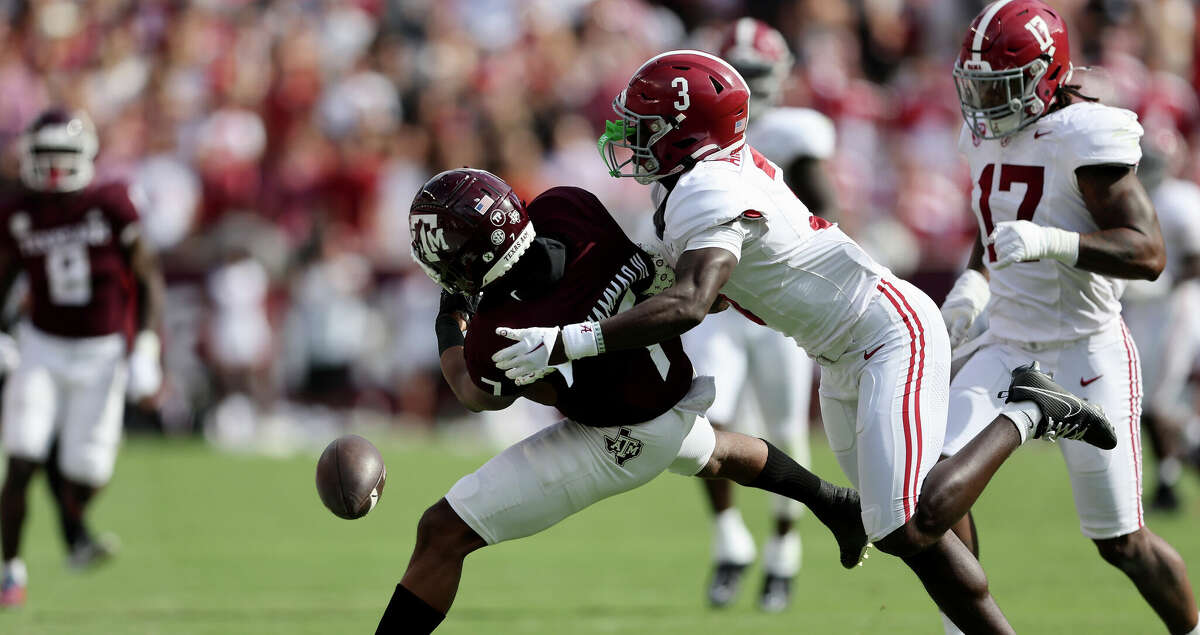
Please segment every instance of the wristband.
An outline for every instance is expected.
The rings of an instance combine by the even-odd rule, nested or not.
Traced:
[[[603,340],[598,322],[590,321],[568,325],[562,328],[561,335],[566,356],[570,360],[593,356],[603,352],[602,345]]]
[[[1079,256],[1080,234],[1075,232],[1054,228],[1046,228],[1046,233],[1048,245],[1048,255],[1053,258],[1072,266],[1077,264]]]
[[[440,313],[435,320],[435,330],[438,346],[439,356],[449,349],[456,346],[463,346],[465,342],[465,337],[459,327],[458,321],[452,313]]]

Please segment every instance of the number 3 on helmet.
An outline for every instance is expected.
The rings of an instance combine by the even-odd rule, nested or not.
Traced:
[[[987,6],[970,25],[954,68],[954,75],[964,118],[973,132],[980,138],[993,139],[1010,136],[1034,122],[1048,111],[1060,87],[1068,82],[1072,73],[1066,24],[1056,12],[1041,0],[999,0]]]
[[[701,51],[682,50],[663,53],[645,62],[632,77],[627,86],[613,101],[613,109],[620,118],[607,123],[598,145],[610,174],[615,177],[634,177],[639,183],[646,184],[689,168],[701,159],[724,150],[732,151],[744,144],[749,108],[750,90],[741,75],[723,59]],[[622,161],[618,156],[618,148],[627,151],[630,155]]]

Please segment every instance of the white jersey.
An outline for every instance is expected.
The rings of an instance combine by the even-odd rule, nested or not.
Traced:
[[[805,108],[779,107],[771,109],[752,121],[747,132],[748,143],[777,165],[786,167],[798,158],[829,159],[834,153],[836,136],[833,122],[829,118],[817,111]]]
[[[1087,102],[1077,103],[1047,115],[1017,134],[1001,140],[980,140],[964,125],[958,146],[968,159],[973,181],[972,203],[983,236],[989,236],[997,222],[1020,220],[1086,234],[1099,229],[1085,205],[1076,180],[1077,167],[1109,164],[1136,165],[1141,157],[1139,142],[1143,132],[1134,112]],[[1002,338],[1030,342],[1068,341],[1098,333],[1120,317],[1120,298],[1126,282],[1082,270],[1052,259],[1018,263],[999,271],[992,269],[995,257],[989,245],[984,260],[989,269],[992,300],[987,309],[992,333]]]
[[[879,280],[888,273],[836,226],[812,215],[784,183],[781,169],[747,145],[721,158],[707,158],[682,175],[670,193],[661,183],[654,186],[651,196],[664,221],[663,240],[668,259],[675,263],[684,251],[716,246],[728,249],[740,260],[722,291],[739,309],[776,330],[790,336],[812,356],[825,361],[836,361],[846,349],[852,327],[878,293]]]

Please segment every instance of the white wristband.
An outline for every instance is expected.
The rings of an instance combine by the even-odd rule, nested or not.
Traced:
[[[1079,255],[1080,233],[1054,228],[1046,228],[1046,234],[1048,246],[1048,256],[1069,265],[1073,266],[1077,264]]]
[[[562,328],[561,335],[564,347],[564,351],[568,359],[578,359],[598,355],[602,350],[601,346],[602,338],[598,322],[590,321],[568,325]]]

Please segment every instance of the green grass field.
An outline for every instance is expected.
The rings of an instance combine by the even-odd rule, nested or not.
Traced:
[[[36,482],[25,550],[31,577],[28,606],[0,617],[0,634],[224,633],[369,633],[373,628],[408,559],[417,516],[459,477],[487,458],[485,452],[465,455],[433,442],[380,442],[389,467],[388,485],[379,507],[365,520],[340,521],[323,509],[313,487],[315,455],[281,459],[217,454],[199,443],[133,439],[123,449],[115,481],[95,506],[94,525],[117,532],[125,542],[121,557],[103,569],[82,575],[67,572],[43,481]],[[805,555],[794,604],[784,615],[763,615],[753,607],[758,571],[733,609],[717,612],[704,606],[703,591],[708,565],[709,525],[697,483],[667,473],[644,488],[603,502],[540,535],[478,552],[469,559],[457,602],[440,634],[513,633],[941,633],[939,618],[915,579],[899,561],[876,552],[865,567],[847,573],[838,566],[831,537],[811,519],[802,520]],[[1064,468],[1056,449],[1032,442],[1005,465],[977,508],[985,564],[995,595],[1019,633],[1165,633],[1129,582],[1095,555],[1093,546],[1078,534]],[[1200,492],[1189,475],[1186,492],[1191,506],[1185,516],[1149,518],[1151,527],[1171,541],[1194,567],[1200,560]],[[767,526],[765,494],[746,491],[741,497],[745,517],[760,537]],[[817,471],[844,483],[830,453],[819,442],[814,449]]]

